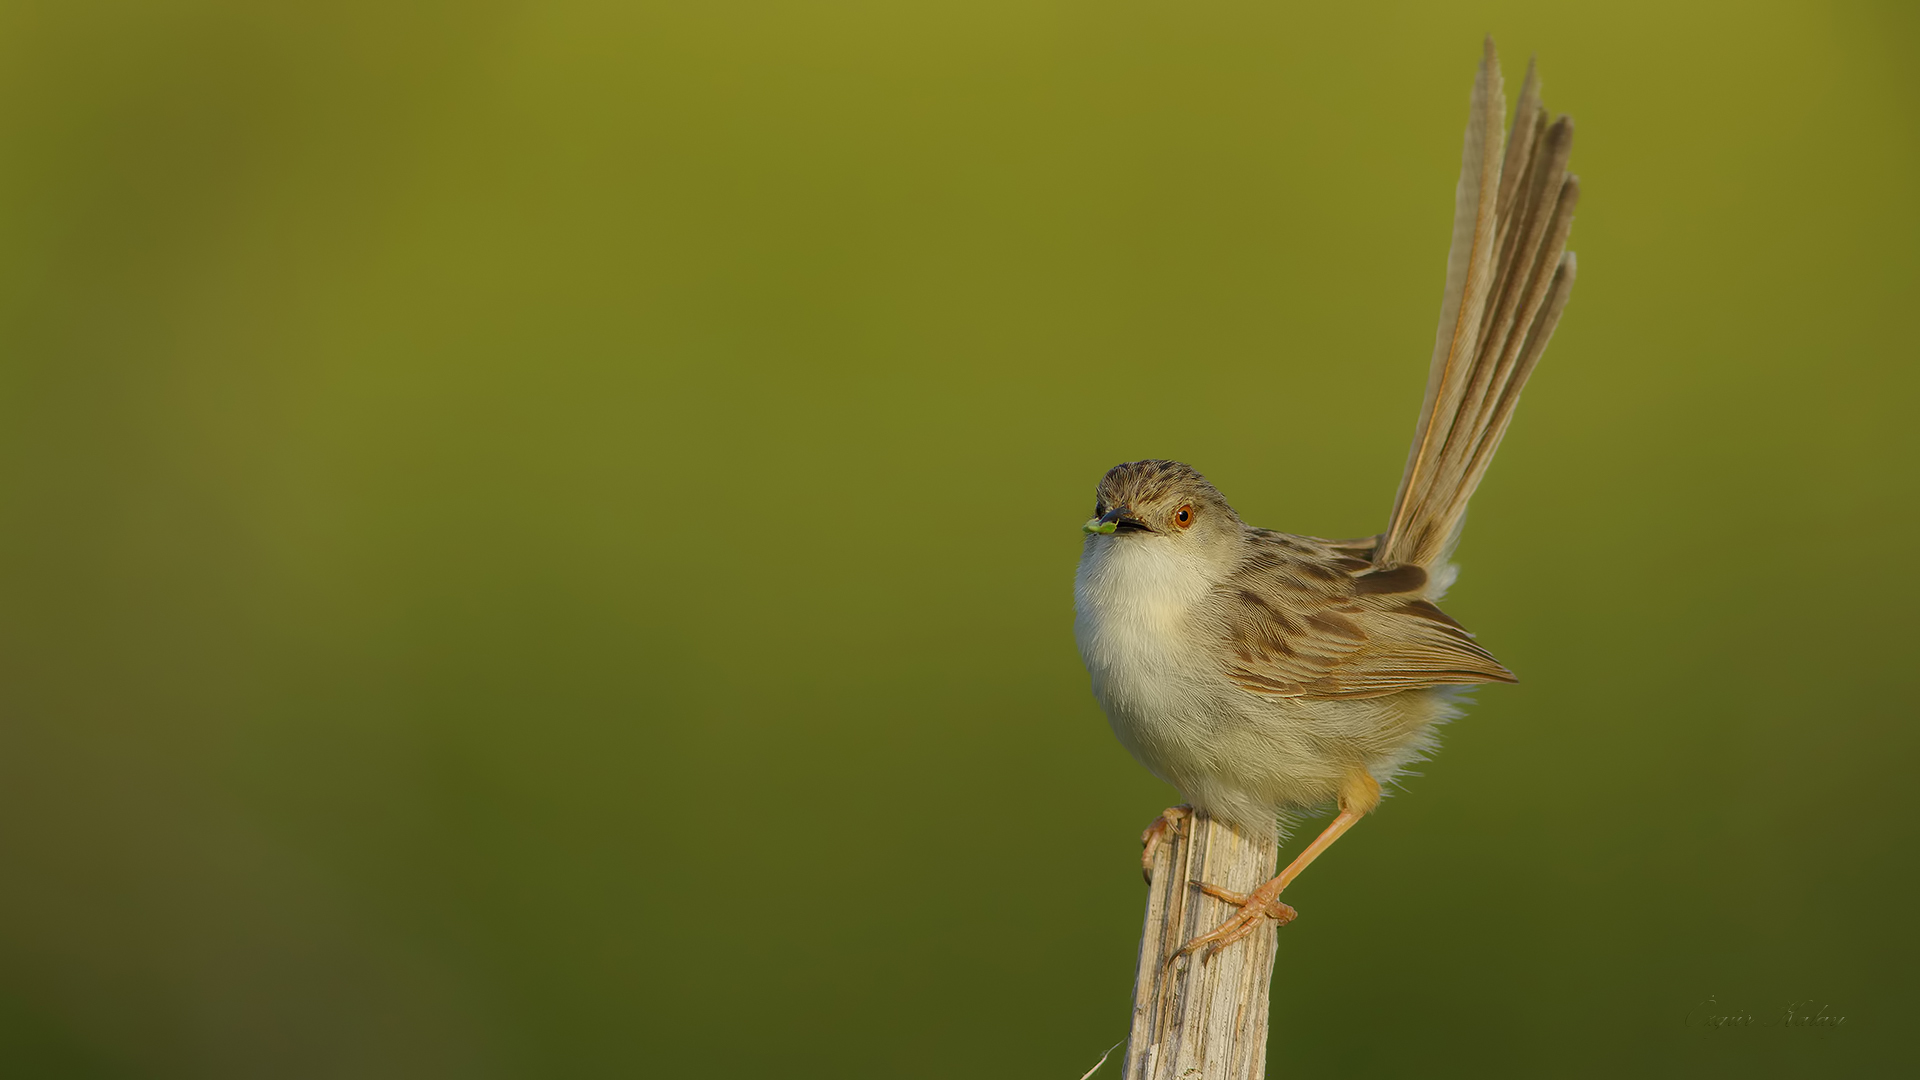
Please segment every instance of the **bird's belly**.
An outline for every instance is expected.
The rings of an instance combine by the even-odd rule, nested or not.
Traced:
[[[1092,681],[1092,689],[1119,740],[1135,758],[1162,779],[1177,785],[1194,772],[1208,739],[1220,727],[1219,704],[1211,700],[1203,676],[1206,657],[1197,653],[1176,618],[1167,613],[1082,611],[1077,626],[1080,648]]]

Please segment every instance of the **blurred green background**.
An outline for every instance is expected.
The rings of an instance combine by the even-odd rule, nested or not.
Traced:
[[[1581,285],[1475,508],[1450,609],[1525,680],[1485,691],[1433,763],[1295,887],[1274,990],[1274,1075],[1865,1075],[1912,1059],[1916,718],[1912,692],[1916,473],[1914,308],[1920,296],[1920,21],[1901,3],[1284,5],[945,0],[928,4],[6,4],[0,19],[0,1054],[12,1075],[86,1077],[1078,1076],[1124,1032],[1142,906],[1137,831],[1175,795],[1125,756],[1090,696],[1071,638],[1071,579],[1095,480],[1113,462],[1154,455],[1195,462],[1253,523],[1326,536],[1366,535],[1384,524],[1424,384],[1471,78],[1485,31],[1500,41],[1511,87],[1537,52],[1550,106],[1578,117]],[[1798,1000],[1849,1018],[1837,1031],[1689,1028],[1706,1000],[1769,1022]]]

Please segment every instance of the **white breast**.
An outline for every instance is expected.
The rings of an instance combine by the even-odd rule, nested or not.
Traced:
[[[1090,536],[1085,546],[1076,577],[1076,637],[1096,695],[1121,741],[1138,760],[1166,780],[1169,758],[1205,709],[1205,694],[1193,681],[1207,662],[1193,624],[1195,610],[1213,586],[1205,564],[1171,538],[1134,535]]]

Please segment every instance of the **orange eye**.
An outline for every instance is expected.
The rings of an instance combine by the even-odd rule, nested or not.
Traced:
[[[1193,519],[1193,511],[1190,505],[1183,505],[1175,511],[1174,520],[1177,525],[1183,529],[1190,525]]]

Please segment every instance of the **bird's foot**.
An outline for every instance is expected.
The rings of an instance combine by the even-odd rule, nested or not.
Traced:
[[[1178,957],[1203,949],[1200,959],[1203,964],[1216,953],[1250,934],[1268,917],[1283,927],[1297,916],[1296,910],[1278,898],[1285,885],[1285,879],[1277,876],[1244,895],[1197,880],[1189,883],[1205,893],[1235,906],[1240,909],[1217,929],[1189,940],[1167,959],[1169,965]]]
[[[1153,860],[1160,843],[1170,835],[1176,836],[1183,823],[1192,817],[1193,811],[1190,805],[1182,804],[1165,809],[1143,832],[1141,839],[1143,844],[1142,865],[1143,878],[1151,885]]]

